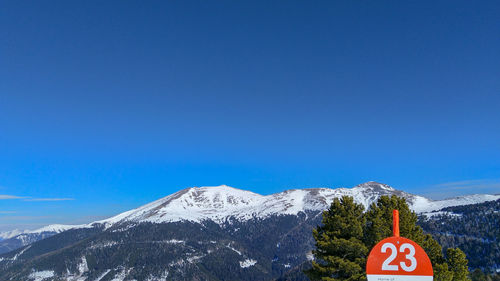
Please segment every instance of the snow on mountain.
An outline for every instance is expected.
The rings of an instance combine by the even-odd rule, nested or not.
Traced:
[[[442,200],[434,201],[427,199],[425,199],[429,201],[424,204],[418,206],[414,206],[413,210],[414,210],[418,213],[425,213],[440,210],[447,207],[456,206],[475,204],[481,203],[489,201],[492,201],[500,199],[500,195],[478,194],[463,196],[447,199]]]
[[[334,199],[345,195],[353,197],[355,201],[363,205],[366,209],[382,195],[397,195],[406,199],[411,209],[418,213],[425,213],[439,210],[446,207],[473,204],[500,199],[500,195],[471,195],[436,201],[395,189],[387,185],[375,182],[367,182],[351,188],[339,188],[335,189],[325,188],[297,189],[289,190],[266,196],[224,185],[220,186],[194,187],[182,190],[150,203],[107,219],[84,225],[51,225],[32,231],[26,231],[19,234],[59,233],[70,229],[81,228],[88,228],[103,224],[109,227],[117,223],[126,222],[148,222],[157,223],[181,221],[187,221],[200,222],[206,220],[211,220],[220,224],[232,219],[244,221],[254,218],[264,218],[274,215],[295,215],[301,212],[326,210]],[[0,237],[15,237],[14,233],[9,234],[1,233]]]
[[[51,233],[60,233],[67,230],[71,229],[84,228],[91,228],[92,226],[91,224],[75,225],[68,225],[55,224],[46,226],[43,227],[38,229],[32,230],[20,230],[16,229],[10,231],[0,232],[0,238],[4,240],[16,237],[16,236],[32,234]]]
[[[0,240],[8,239],[16,236],[26,232],[27,231],[16,229],[8,231],[0,232]]]
[[[396,195],[405,198],[412,209],[418,213],[428,212],[441,209],[445,207],[478,203],[486,201],[499,199],[500,195],[473,195],[450,199],[435,201],[416,195],[397,190],[387,185],[375,182],[368,182],[352,188],[343,188],[331,189],[327,188],[295,189],[265,196],[248,191],[238,189],[223,185],[210,187],[196,187],[185,189],[133,210],[128,211],[111,218],[97,222],[110,226],[118,222],[148,222],[157,223],[181,221],[187,221],[200,222],[206,220],[211,220],[217,223],[224,223],[230,218],[244,221],[254,218],[265,218],[271,215],[295,215],[301,212],[326,210],[334,199],[345,195],[352,196],[356,202],[363,204],[366,209],[382,195]]]
[[[93,226],[90,224],[74,225],[70,225],[52,224],[54,225],[50,225],[34,230],[26,231],[23,233],[37,234],[45,232],[52,232],[59,233],[68,230],[72,229],[85,228],[90,228]]]
[[[28,245],[37,241],[41,240],[70,229],[87,228],[95,227],[91,224],[81,225],[63,225],[55,224],[47,226],[34,230],[16,230],[1,232],[0,235],[3,239],[0,239],[0,254],[7,252],[20,247]]]

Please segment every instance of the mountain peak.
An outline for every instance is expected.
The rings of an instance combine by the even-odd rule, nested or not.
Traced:
[[[371,189],[376,190],[383,190],[392,191],[396,190],[392,187],[388,185],[374,181],[370,181],[363,183],[356,186],[355,188]]]
[[[219,185],[217,186],[206,186],[194,187],[195,189],[208,190],[233,190],[238,189],[227,185]]]
[[[224,195],[225,196],[247,197],[262,196],[256,193],[246,190],[240,189],[225,185],[221,185],[219,186],[206,186],[189,188],[188,193],[195,196],[210,197],[215,196],[215,197]]]

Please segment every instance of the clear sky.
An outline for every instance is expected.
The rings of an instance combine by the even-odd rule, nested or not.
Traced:
[[[1,1],[0,6],[0,229],[29,228],[50,223],[82,223],[119,213],[187,187],[224,184],[265,194],[296,188],[353,186],[366,181],[375,180],[409,192],[437,198],[474,193],[500,193],[500,1],[301,1],[65,1]]]

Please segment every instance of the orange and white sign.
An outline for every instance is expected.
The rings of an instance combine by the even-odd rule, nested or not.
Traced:
[[[366,269],[368,281],[433,281],[433,271],[431,262],[424,250],[418,244],[407,238],[399,237],[399,216],[396,209],[394,215],[394,224],[393,226],[394,236],[384,239],[374,246],[369,255],[367,261],[367,265]]]

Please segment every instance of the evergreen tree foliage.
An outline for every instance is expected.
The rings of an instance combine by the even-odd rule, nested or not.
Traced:
[[[420,215],[418,224],[423,228],[426,233],[430,233],[439,243],[445,249],[458,247],[464,252],[469,260],[468,266],[469,270],[480,269],[485,273],[490,273],[490,275],[496,271],[500,266],[500,200],[499,200],[470,205],[448,207],[434,213],[430,216],[424,215]]]
[[[316,249],[313,253],[318,262],[313,261],[313,267],[305,273],[313,280],[364,280],[366,274],[365,269],[365,264],[358,261],[365,261],[370,249],[383,239],[392,236],[392,216],[394,208],[399,211],[400,235],[414,241],[422,247],[430,258],[434,271],[434,281],[467,281],[467,260],[464,253],[459,249],[451,249],[447,250],[448,261],[444,256],[440,244],[429,234],[424,233],[422,228],[417,225],[418,218],[416,214],[410,210],[404,198],[393,196],[381,196],[378,201],[372,204],[366,213],[362,213],[362,207],[357,205],[352,198],[344,197],[340,200],[334,200],[329,210],[323,213],[323,225],[313,230],[313,236],[316,241]],[[356,255],[345,256],[346,251],[350,247],[357,247]],[[342,241],[357,241],[350,244],[333,246]],[[349,271],[339,265],[344,263],[350,263]],[[354,268],[354,263],[360,266]]]
[[[470,275],[472,281],[487,281],[487,277],[483,272],[483,271],[478,268],[476,268]]]
[[[469,274],[470,279],[473,281],[500,281],[500,274],[496,273],[492,274],[485,274],[481,269],[477,268]]]
[[[370,249],[377,243],[383,239],[392,235],[392,213],[395,208],[399,211],[399,215],[400,235],[414,241],[422,247],[429,257],[434,269],[434,277],[436,281],[452,281],[453,274],[447,264],[443,254],[442,249],[438,242],[432,238],[431,234],[425,234],[420,226],[417,225],[418,217],[415,212],[411,211],[405,199],[394,195],[390,197],[386,196],[382,196],[377,202],[372,204],[366,214],[365,235],[364,240],[365,244]]]
[[[453,273],[453,277],[452,281],[466,281],[470,280],[468,277],[468,265],[467,267],[468,262],[465,253],[458,248],[448,248],[447,251],[447,258],[450,269]]]
[[[434,281],[452,281],[453,277],[453,273],[449,270],[449,267],[447,263],[441,263],[437,264],[433,264],[434,277]]]
[[[316,242],[316,249],[312,251],[316,259],[312,264],[312,268],[305,272],[311,280],[338,281],[342,280],[357,281],[362,281],[366,280],[365,271],[366,258],[368,253],[368,249],[363,242],[364,208],[361,204],[355,203],[352,197],[345,196],[340,199],[335,198],[329,209],[323,213],[323,225],[313,230],[313,235]]]
[[[364,241],[367,246],[371,249],[376,244],[383,239],[392,236],[393,209],[398,209],[400,219],[399,223],[400,227],[400,235],[421,244],[425,239],[422,229],[416,225],[418,218],[409,208],[404,198],[402,198],[395,196],[390,197],[386,196],[382,196],[377,202],[373,203],[365,214],[367,223],[365,225],[364,230],[365,234]]]

